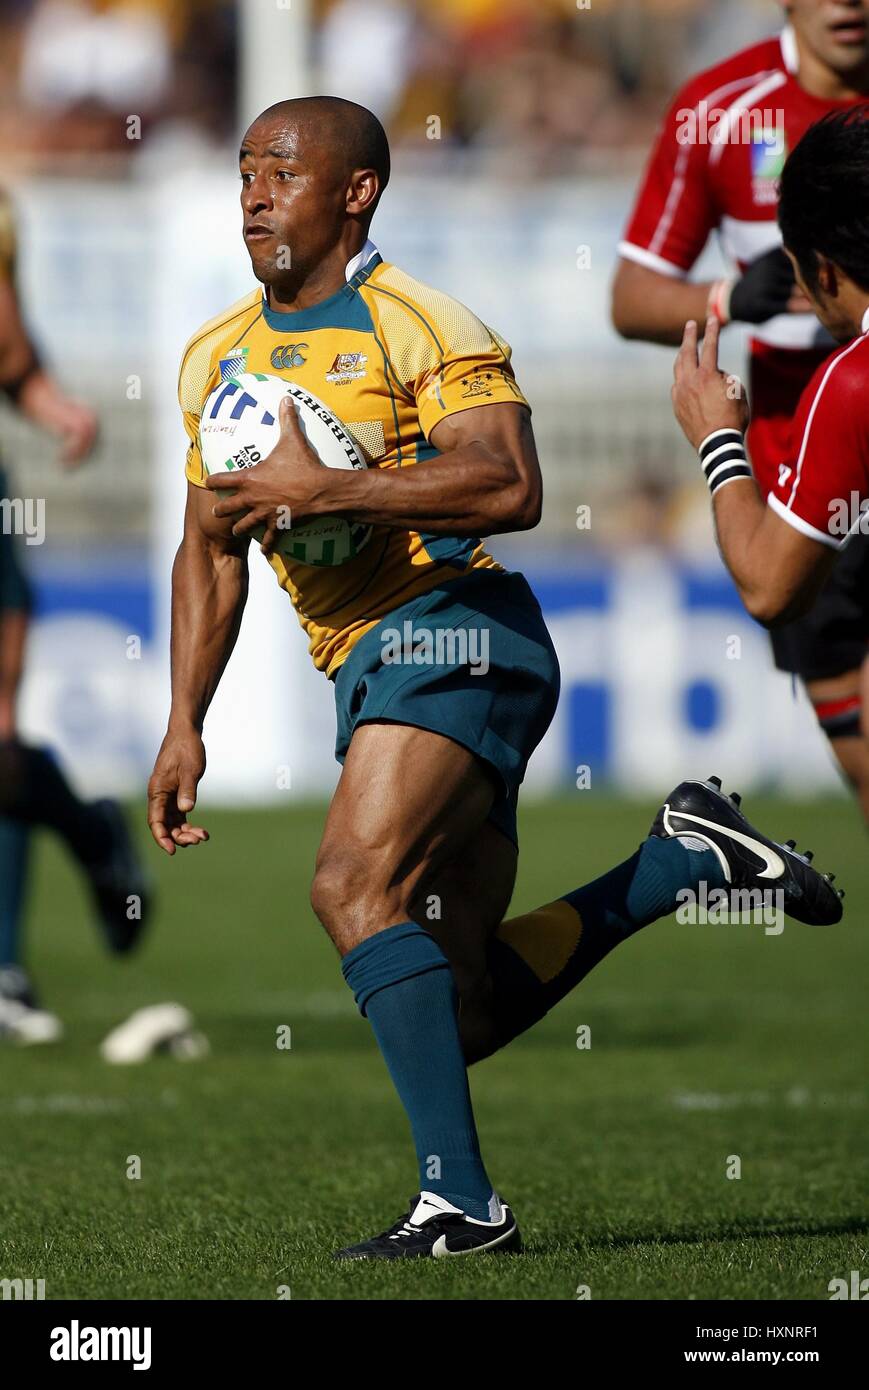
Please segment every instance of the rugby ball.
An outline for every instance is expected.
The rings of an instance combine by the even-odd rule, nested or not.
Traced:
[[[252,467],[264,459],[276,445],[280,437],[279,408],[284,397],[292,398],[304,436],[325,467],[344,469],[362,469],[368,467],[357,446],[340,421],[320,399],[302,387],[272,375],[246,372],[222,381],[208,396],[202,408],[199,434],[201,455],[206,472],[210,475]],[[293,527],[289,513],[275,549],[279,554],[297,563],[315,566],[338,566],[354,558],[370,538],[372,527],[328,515]],[[259,528],[251,534],[261,541],[265,528]]]

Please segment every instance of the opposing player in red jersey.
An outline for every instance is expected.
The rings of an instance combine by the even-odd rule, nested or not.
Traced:
[[[674,411],[689,441],[699,450],[701,465],[712,494],[720,550],[750,614],[769,627],[808,611],[841,550],[869,534],[869,171],[869,109],[833,113],[810,128],[787,161],[780,185],[779,221],[796,282],[833,338],[846,344],[817,368],[801,397],[795,417],[792,444],[765,498],[748,465],[742,439],[749,413],[744,397],[734,398],[729,379],[717,368],[718,320],[709,318],[698,361],[696,321],[688,321],[675,366]]]
[[[666,115],[622,243],[613,292],[613,321],[624,337],[678,344],[687,320],[751,323],[749,374],[752,416],[746,442],[762,498],[775,489],[780,467],[789,456],[793,418],[800,396],[819,364],[829,356],[833,343],[799,291],[782,248],[776,218],[777,182],[785,159],[808,127],[830,111],[847,110],[869,98],[869,3],[865,0],[784,0],[789,22],[779,37],[753,45],[693,79],[677,95]],[[862,671],[869,638],[869,537],[858,536],[836,564],[811,612],[771,634],[776,666],[801,676],[822,726],[869,819],[869,746],[861,722]],[[718,231],[722,250],[735,269],[731,278],[709,284],[687,279],[712,230]]]

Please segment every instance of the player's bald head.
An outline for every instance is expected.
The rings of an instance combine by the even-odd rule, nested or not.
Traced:
[[[382,125],[371,111],[355,102],[332,96],[316,96],[286,100],[275,104],[262,112],[250,126],[247,135],[268,125],[281,127],[300,144],[299,154],[316,154],[318,158],[326,158],[339,177],[349,176],[354,170],[373,169],[377,174],[381,194],[388,182],[390,173],[390,155],[387,137]]]

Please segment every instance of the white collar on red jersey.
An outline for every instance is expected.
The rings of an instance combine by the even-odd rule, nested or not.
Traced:
[[[371,239],[367,238],[360,252],[349,261],[345,269],[345,278],[348,283],[358,271],[362,269],[378,253],[378,249]]]
[[[793,75],[798,74],[799,64],[799,53],[795,33],[791,25],[787,25],[783,30],[780,37],[780,44],[783,64],[787,72]]]
[[[869,333],[869,308],[868,306],[862,318],[861,325],[861,329],[863,334]]]

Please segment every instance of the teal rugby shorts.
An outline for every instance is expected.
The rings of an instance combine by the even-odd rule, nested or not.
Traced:
[[[517,843],[516,811],[518,794],[530,756],[549,727],[559,699],[560,675],[556,654],[539,605],[523,575],[478,569],[433,589],[390,612],[356,644],[335,677],[337,725],[336,758],[343,763],[356,727],[379,720],[419,727],[446,736],[473,752],[493,773],[497,793],[489,818],[513,843]]]

